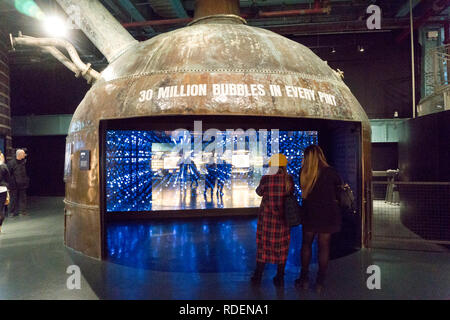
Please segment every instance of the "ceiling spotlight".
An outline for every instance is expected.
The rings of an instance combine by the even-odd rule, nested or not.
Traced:
[[[44,27],[47,34],[54,37],[63,37],[67,35],[68,28],[65,22],[62,18],[54,16],[50,16],[52,17],[46,17],[44,20]]]
[[[333,46],[331,53],[336,53],[336,51],[334,47]]]
[[[358,51],[360,52],[364,52],[365,51],[364,47],[359,45],[358,47]]]

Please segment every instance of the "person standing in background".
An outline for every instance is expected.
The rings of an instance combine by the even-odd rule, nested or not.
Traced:
[[[3,222],[5,218],[5,205],[7,205],[8,190],[9,172],[9,171],[5,163],[5,159],[4,155],[0,151],[0,234]]]
[[[18,149],[16,152],[16,158],[11,160],[6,164],[9,170],[10,178],[9,182],[10,196],[9,215],[13,217],[17,216],[19,214],[23,215],[27,215],[26,211],[27,193],[27,189],[29,186],[29,178],[26,171],[26,152],[22,149]]]

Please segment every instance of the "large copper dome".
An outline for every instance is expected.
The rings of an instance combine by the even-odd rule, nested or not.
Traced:
[[[190,26],[157,36],[147,41],[139,43],[110,64],[102,73],[102,77],[89,92],[75,114],[70,131],[76,131],[81,122],[108,118],[146,116],[165,114],[235,114],[299,117],[317,117],[325,119],[368,121],[367,117],[358,102],[343,81],[327,64],[306,47],[270,31],[245,25],[243,20],[235,15],[204,17]],[[266,90],[266,95],[236,96],[212,95],[211,84],[262,84]],[[207,96],[158,98],[158,88],[172,86],[184,86],[184,90],[191,84],[209,84]],[[315,100],[295,96],[294,88],[288,92],[284,91],[286,85],[308,89],[316,92]],[[279,85],[283,91],[282,97],[270,95],[269,85]],[[154,90],[152,100],[140,101],[140,92],[149,89]],[[327,94],[335,97],[335,104],[325,102]],[[108,104],[104,109],[98,104]],[[319,97],[318,92],[325,94]]]
[[[370,182],[370,126],[366,115],[361,106],[337,73],[305,46],[264,29],[247,26],[244,20],[235,15],[216,15],[197,19],[189,26],[157,36],[147,41],[136,44],[116,59],[102,72],[102,76],[89,91],[75,112],[70,127],[67,143],[72,154],[72,171],[66,178],[66,245],[94,257],[101,257],[103,232],[101,189],[99,164],[101,159],[99,124],[100,120],[171,115],[237,115],[353,121],[362,122],[363,179]],[[91,167],[89,171],[79,170],[79,150],[91,150]]]

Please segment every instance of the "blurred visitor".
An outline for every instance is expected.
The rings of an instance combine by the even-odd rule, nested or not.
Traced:
[[[26,171],[26,159],[25,159],[27,155],[23,149],[19,149],[16,151],[16,155],[15,159],[10,160],[7,164],[9,171],[10,177],[9,184],[10,196],[9,215],[13,217],[19,214],[23,215],[27,215],[26,211],[27,193],[27,189],[29,186],[29,178]]]

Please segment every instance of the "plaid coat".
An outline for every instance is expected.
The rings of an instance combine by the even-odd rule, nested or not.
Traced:
[[[257,250],[257,262],[280,264],[285,263],[287,259],[290,240],[290,229],[286,224],[284,220],[284,197],[293,191],[293,180],[292,176],[288,175],[291,184],[291,189],[286,191],[285,175],[279,174],[274,175],[267,175],[263,176],[256,190],[256,194],[263,197],[259,211],[256,236]]]

